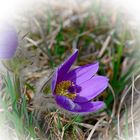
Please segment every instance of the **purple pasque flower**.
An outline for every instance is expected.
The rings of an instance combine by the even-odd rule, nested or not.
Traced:
[[[108,78],[104,77],[106,76],[101,76],[95,75],[98,70],[99,66],[99,63],[97,62],[93,64],[89,64],[84,66],[81,66],[75,69],[71,70],[70,69],[70,68],[76,59],[78,54],[78,50],[76,49],[72,55],[62,64],[56,69],[52,82],[52,92],[56,102],[59,106],[71,112],[76,113],[86,113],[95,112],[99,110],[104,108],[105,106],[104,102],[100,101],[92,101],[92,99],[94,99],[96,97],[107,88],[108,84]]]
[[[18,45],[18,37],[17,33],[15,29],[12,25],[7,22],[3,21],[0,21],[0,58],[5,59],[9,59],[13,57],[16,51],[16,49]]]

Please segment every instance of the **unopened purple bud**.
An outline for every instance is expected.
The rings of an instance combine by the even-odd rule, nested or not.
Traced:
[[[3,59],[9,59],[13,57],[15,53],[18,46],[18,36],[16,31],[14,27],[10,24],[6,22],[0,21],[0,58]]]

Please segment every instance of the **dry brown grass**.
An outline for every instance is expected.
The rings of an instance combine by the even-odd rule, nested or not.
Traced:
[[[49,93],[50,91],[48,88],[53,71],[48,61],[54,61],[56,65],[60,64],[70,53],[73,48],[79,48],[80,52],[80,56],[76,66],[90,63],[98,59],[100,62],[107,76],[111,79],[114,73],[112,60],[118,57],[117,54],[112,55],[111,52],[114,44],[129,43],[129,39],[121,42],[123,35],[121,34],[130,28],[129,23],[126,25],[122,20],[119,26],[117,23],[117,13],[116,9],[110,9],[111,15],[107,10],[111,5],[101,5],[102,7],[96,11],[90,13],[91,7],[91,1],[85,1],[81,3],[77,3],[76,1],[68,1],[63,3],[55,0],[49,2],[50,6],[46,10],[44,5],[39,11],[38,8],[40,5],[35,8],[38,9],[24,15],[18,15],[15,19],[21,31],[21,52],[24,52],[25,57],[30,61],[24,65],[25,66],[21,70],[23,80],[27,82],[36,89],[33,91],[29,91],[25,85],[23,85],[24,93],[30,98],[29,103],[29,111],[35,111],[34,117],[36,126],[34,130],[37,136],[41,140],[45,140],[49,139],[54,140],[61,140],[65,139],[70,140],[99,140],[126,139],[129,131],[129,137],[132,133],[132,137],[127,138],[135,139],[136,135],[139,135],[139,130],[135,124],[139,122],[140,109],[139,96],[140,90],[136,87],[139,87],[139,75],[135,77],[133,75],[131,83],[126,84],[121,92],[121,95],[116,95],[113,87],[110,84],[108,90],[112,94],[113,100],[109,108],[111,113],[104,111],[100,113],[90,114],[82,117],[78,115],[72,114],[57,107],[54,101]],[[129,59],[125,56],[132,53],[134,49],[126,47],[123,51],[124,55],[121,61],[122,65],[121,66],[120,75],[125,73],[137,60]],[[63,35],[64,39],[59,42],[61,46],[65,46],[66,50],[62,55],[58,56],[54,54],[56,44],[58,40],[57,37],[61,30]],[[133,28],[130,32],[132,41],[136,39]],[[108,16],[107,21],[105,23],[101,20],[103,16]],[[108,93],[104,93],[102,97],[98,97],[105,99]],[[90,40],[88,45],[85,43],[87,38]],[[101,3],[101,1],[95,1],[97,5]],[[118,38],[114,38],[115,34],[118,34]],[[52,54],[48,53],[48,49],[51,50]],[[87,20],[85,27],[83,21]],[[100,15],[96,15],[98,11]],[[50,24],[47,20],[51,20]],[[48,10],[53,9],[51,12]],[[123,18],[127,20],[127,17]],[[87,47],[82,47],[87,45]]]

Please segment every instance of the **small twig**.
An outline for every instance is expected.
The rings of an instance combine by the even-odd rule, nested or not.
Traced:
[[[133,87],[135,91],[139,94],[140,94],[140,92],[136,87],[134,82],[134,84]],[[139,75],[135,78],[135,82],[140,78],[140,75]]]
[[[42,53],[43,53],[48,56],[48,54],[46,52],[46,50],[45,52],[43,48],[39,46],[39,43],[30,38],[26,37],[24,38],[28,41],[33,45],[40,49]]]
[[[64,133],[65,131],[64,132],[65,128],[63,126],[62,130],[61,139],[59,140],[63,140]]]
[[[25,45],[25,48],[29,48],[29,47],[32,47],[33,45],[37,45],[38,48],[40,44],[44,41],[41,39],[40,40],[34,41],[35,44],[33,44],[32,42]],[[25,37],[27,39],[28,37]],[[30,42],[30,41],[28,40]],[[30,39],[30,38],[29,38]]]
[[[48,47],[48,48],[52,48],[50,47],[54,44],[55,40],[55,39],[61,28],[60,25],[56,30],[56,32],[55,30],[52,36],[52,40],[51,38],[50,43]]]
[[[94,126],[90,124],[85,123],[81,123],[75,122],[73,123],[76,124],[89,129],[92,129]]]
[[[109,35],[106,39],[100,52],[98,56],[100,58],[103,54],[107,47],[111,39],[111,35]]]
[[[53,62],[53,59],[50,53],[49,52],[48,44],[47,44],[44,33],[40,25],[40,23],[35,19],[37,18],[33,18],[34,21],[39,30],[41,36],[43,40],[46,45],[45,49],[46,48],[47,57],[48,56],[51,62]]]
[[[21,39],[22,40],[30,33],[28,32],[22,36]]]
[[[102,118],[98,120],[98,121],[92,129],[87,139],[88,140],[90,140],[94,132],[98,126],[103,120],[105,117]]]

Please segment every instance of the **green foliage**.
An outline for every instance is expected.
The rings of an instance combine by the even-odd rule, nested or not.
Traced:
[[[125,87],[125,86],[130,84],[130,80],[132,75],[137,68],[138,70],[138,66],[139,65],[135,64],[128,69],[124,74],[121,74],[122,70],[122,64],[124,56],[123,50],[126,48],[124,47],[123,43],[121,43],[117,45],[114,48],[112,56],[113,56],[112,62],[113,68],[113,76],[110,80],[110,83],[115,93],[116,98],[118,98]],[[111,92],[112,91],[108,91],[108,96],[105,101],[108,107],[108,109],[113,100],[113,96]],[[132,59],[134,58],[130,58],[128,59]]]
[[[7,75],[4,75],[5,86],[5,90],[4,94],[5,98],[4,100],[1,96],[2,109],[3,107],[4,111],[5,120],[2,121],[8,121],[12,128],[15,129],[16,132],[20,140],[25,139],[25,138],[28,134],[26,133],[28,132],[30,136],[34,138],[36,137],[34,132],[33,121],[33,113],[28,111],[27,107],[27,103],[25,95],[23,93],[20,95],[21,94],[16,92],[19,91],[15,88],[18,87],[15,85],[19,83],[14,83],[12,77],[8,72]],[[9,111],[9,106],[12,109],[10,110]],[[18,97],[17,95],[18,93]]]
[[[59,33],[58,33],[56,37],[56,41],[54,49],[54,55],[59,56],[59,57],[63,54],[64,54],[66,48],[64,47],[66,46],[61,45],[62,41],[64,41],[64,37],[62,31],[61,33],[61,29]]]

